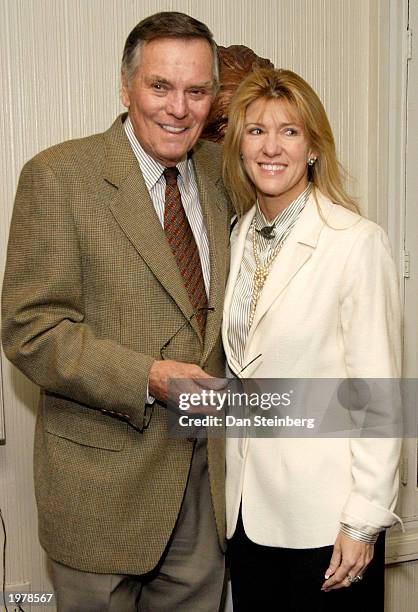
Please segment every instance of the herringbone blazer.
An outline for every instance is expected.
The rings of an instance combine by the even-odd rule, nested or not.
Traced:
[[[184,439],[170,439],[167,434],[167,410],[157,402],[152,407],[145,404],[148,375],[153,358],[159,358],[161,346],[194,314],[179,272],[119,117],[106,133],[64,143],[40,153],[23,168],[18,188],[11,228],[3,293],[3,344],[7,357],[42,389],[35,438],[35,482],[41,544],[53,559],[81,570],[106,573],[142,574],[154,568],[163,552],[177,518],[188,475],[194,442]],[[209,374],[224,375],[224,360],[219,335],[228,262],[229,204],[220,179],[220,147],[200,140],[192,154],[209,241],[211,276],[209,305],[215,309],[208,316],[204,343],[194,317],[167,347],[165,357],[200,364]],[[224,539],[224,451],[220,439],[208,442],[209,477],[217,527],[221,546]]]

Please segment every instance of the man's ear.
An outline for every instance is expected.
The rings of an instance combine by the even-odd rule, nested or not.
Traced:
[[[130,99],[129,88],[125,77],[122,73],[121,82],[121,98],[122,104],[127,108],[131,107],[130,106]]]

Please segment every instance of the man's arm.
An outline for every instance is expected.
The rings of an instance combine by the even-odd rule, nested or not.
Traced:
[[[26,165],[20,178],[12,220],[2,298],[3,322],[3,345],[7,357],[34,382],[46,390],[72,399],[89,407],[99,409],[123,418],[139,429],[143,428],[147,386],[151,367],[155,359],[151,356],[134,351],[114,340],[97,337],[91,327],[85,323],[83,284],[79,239],[65,189],[53,169],[38,156]],[[150,391],[158,399],[163,399],[165,383],[164,379],[160,384],[160,391],[151,383]],[[179,378],[189,374],[187,367],[180,367]],[[198,366],[180,364],[194,368]],[[170,371],[176,372],[175,365]]]

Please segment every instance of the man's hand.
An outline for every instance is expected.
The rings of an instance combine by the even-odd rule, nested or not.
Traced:
[[[326,579],[320,590],[327,591],[350,586],[352,581],[358,576],[362,576],[365,570],[373,557],[374,551],[374,545],[361,542],[348,537],[340,532],[335,543],[329,567],[324,574]]]
[[[182,391],[199,393],[201,387],[193,383],[193,380],[208,379],[212,378],[198,366],[194,364],[186,363],[173,360],[156,360],[152,365],[149,374],[149,393],[158,400],[166,403],[167,399],[169,382],[173,379],[186,379],[191,382],[187,387],[187,389],[182,389]]]

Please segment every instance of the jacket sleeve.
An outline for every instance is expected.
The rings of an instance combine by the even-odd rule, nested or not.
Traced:
[[[394,513],[398,492],[398,466],[401,449],[401,440],[395,437],[396,426],[400,423],[400,407],[399,379],[401,368],[401,321],[397,274],[391,255],[387,236],[381,228],[370,222],[365,222],[347,260],[341,299],[341,319],[347,374],[349,378],[362,379],[368,384],[375,424],[382,433],[376,437],[362,438],[360,434],[350,440],[352,456],[352,489],[342,513],[341,521],[366,533],[373,534],[401,520]]]
[[[19,182],[11,225],[2,297],[2,314],[3,318],[2,339],[5,353],[12,363],[34,382],[47,391],[64,396],[91,408],[123,418],[139,429],[143,429],[148,373],[154,358],[126,348],[117,342],[96,337],[91,328],[84,320],[82,267],[79,241],[71,209],[63,182],[41,156],[37,156],[24,167]]]

